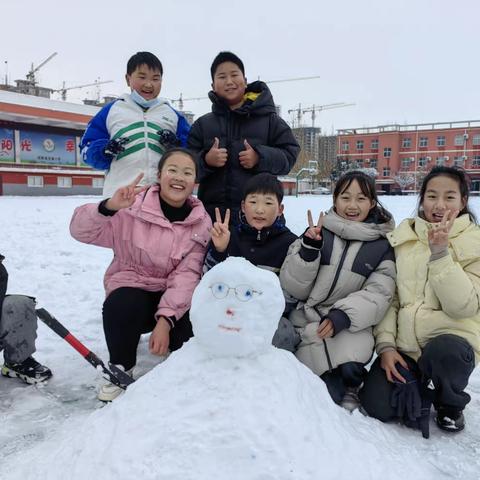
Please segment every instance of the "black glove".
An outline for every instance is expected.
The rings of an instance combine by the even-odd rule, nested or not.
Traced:
[[[391,406],[396,410],[396,414],[403,422],[407,427],[421,430],[423,438],[429,438],[429,427],[430,411],[432,402],[428,395],[422,394],[422,389],[420,388],[419,381],[414,372],[406,369],[397,362],[396,367],[399,372],[405,379],[406,383],[395,380],[394,387],[391,396]]]
[[[174,132],[171,131],[166,129],[162,129],[157,132],[160,138],[158,142],[167,148],[171,148],[176,147],[180,145],[180,141],[179,139]]]
[[[124,145],[128,143],[130,139],[126,137],[118,137],[120,138],[113,139],[108,142],[104,149],[104,154],[108,156],[112,157],[116,156],[124,151],[125,151],[125,149]]]

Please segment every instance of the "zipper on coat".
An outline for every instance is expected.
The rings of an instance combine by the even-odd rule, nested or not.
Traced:
[[[148,135],[147,124],[148,120],[147,118],[146,111],[143,111],[144,128],[144,132],[145,154],[145,159],[144,172],[146,172],[147,176],[149,176],[150,170],[150,154],[148,144]]]
[[[328,299],[332,293],[335,287],[339,277],[341,269],[345,260],[346,255],[350,244],[350,240],[347,240],[343,251],[340,260],[338,264],[332,284],[328,293],[326,297],[326,299]]]
[[[328,371],[331,372],[333,369],[333,364],[332,364],[328,349],[325,339],[322,339],[326,356],[329,369]]]
[[[339,262],[337,267],[333,281],[328,293],[325,299],[328,299],[332,293],[336,285],[342,267],[350,244],[350,240],[347,240]],[[333,371],[333,366],[331,360],[328,350],[327,344],[325,339],[323,339],[324,348],[329,368],[329,372]]]

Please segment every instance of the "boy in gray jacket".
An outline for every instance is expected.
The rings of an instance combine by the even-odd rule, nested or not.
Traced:
[[[41,382],[46,380],[52,376],[52,372],[47,367],[42,365],[31,356],[35,350],[37,319],[35,311],[35,300],[31,297],[20,295],[6,295],[8,279],[8,273],[2,262],[4,257],[0,254],[0,351],[4,350],[4,364],[1,369],[2,375],[8,377],[16,377],[30,384]]]

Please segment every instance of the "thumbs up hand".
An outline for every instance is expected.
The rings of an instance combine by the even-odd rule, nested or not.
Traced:
[[[219,139],[215,136],[214,142],[208,153],[207,153],[205,157],[205,161],[209,166],[218,168],[224,166],[227,161],[228,156],[226,148],[219,148],[219,143],[220,145]]]
[[[259,156],[257,152],[253,149],[245,138],[244,143],[245,149],[239,153],[239,162],[242,167],[246,169],[250,169],[257,165],[259,160]]]

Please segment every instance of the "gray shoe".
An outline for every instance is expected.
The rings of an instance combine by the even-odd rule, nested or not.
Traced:
[[[340,406],[344,408],[350,412],[352,412],[360,406],[359,396],[358,398],[359,387],[347,387],[346,392],[340,404]]]

